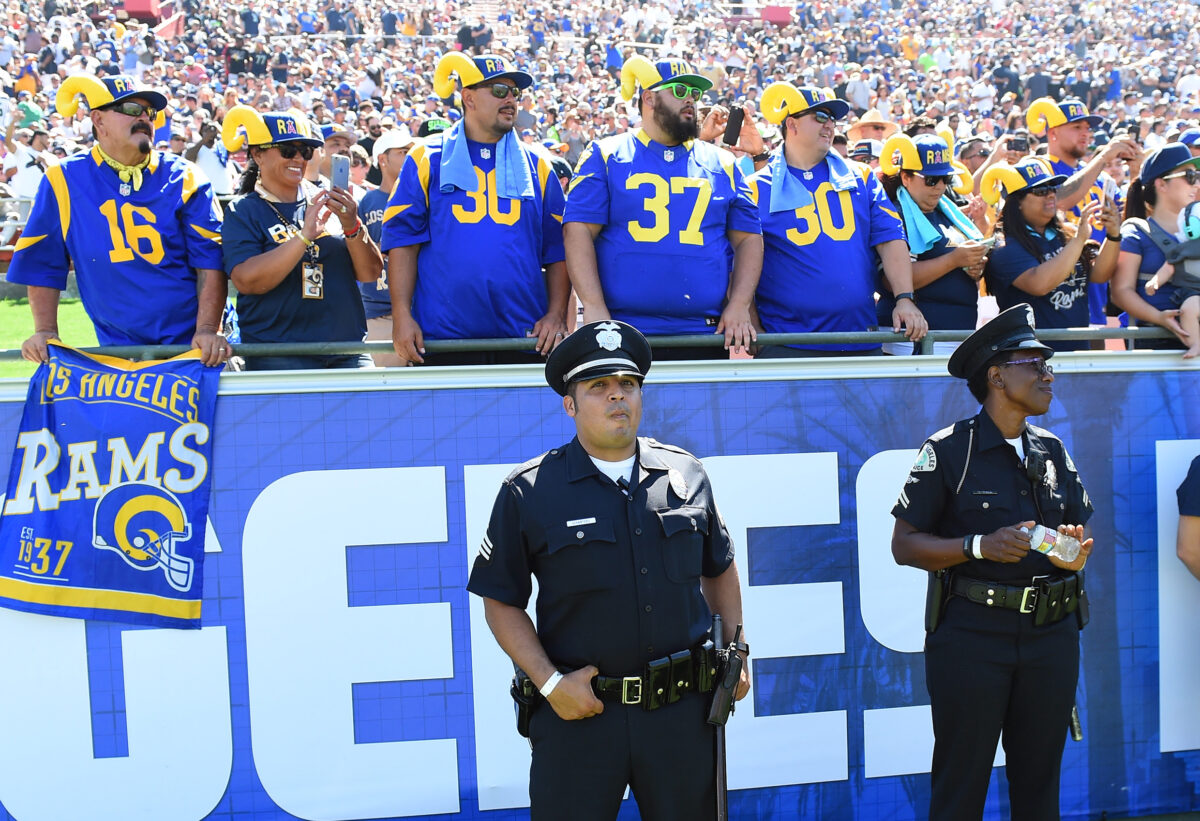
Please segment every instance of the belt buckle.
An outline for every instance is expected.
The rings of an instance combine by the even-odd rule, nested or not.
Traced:
[[[1020,614],[1029,614],[1034,612],[1038,596],[1038,588],[1034,585],[1023,589],[1019,610]]]
[[[621,702],[626,705],[639,704],[642,698],[642,677],[634,676],[622,678],[621,693]],[[630,691],[636,690],[631,696]]]

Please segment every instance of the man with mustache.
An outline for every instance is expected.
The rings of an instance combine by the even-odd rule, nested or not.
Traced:
[[[732,153],[700,140],[696,105],[712,83],[682,60],[666,60],[653,64],[635,55],[623,65],[621,92],[626,101],[636,96],[642,119],[641,129],[592,142],[581,157],[571,186],[564,226],[569,275],[589,321],[612,318],[632,323],[651,335],[724,334],[725,350],[717,346],[655,350],[660,359],[728,358],[727,348],[744,349],[757,338],[751,319],[751,305],[761,269],[763,249],[760,223],[752,194]]]
[[[152,150],[155,120],[167,101],[160,92],[138,88],[130,77],[76,75],[63,82],[56,99],[57,111],[70,118],[79,107],[78,94],[86,98],[96,140],[94,147],[46,169],[23,235],[18,242],[6,278],[27,285],[35,332],[22,346],[23,357],[34,362],[47,361],[47,341],[59,339],[56,308],[73,260],[80,295],[102,345],[192,345],[207,365],[218,365],[231,355],[231,348],[219,331],[227,293],[220,242],[221,214],[208,181],[196,166],[175,155]]]
[[[513,131],[519,100],[533,84],[533,77],[494,54],[471,58],[454,51],[442,57],[435,72],[434,90],[445,99],[455,92],[454,74],[462,85],[463,120],[446,130],[413,145],[384,211],[381,245],[386,254],[395,352],[408,364],[482,364],[534,362],[534,352],[547,355],[564,337],[569,286],[563,261],[562,236],[563,192],[549,160],[522,144]],[[535,350],[425,354],[424,338],[438,339],[537,338]]]
[[[637,435],[642,413],[642,383],[652,361],[649,343],[632,325],[608,320],[582,326],[549,356],[544,375],[577,428],[574,440],[522,465],[503,481],[467,589],[483,598],[486,619],[498,643],[518,667],[517,693],[531,708],[517,727],[533,745],[530,778],[531,818],[612,821],[629,784],[643,818],[649,821],[705,821],[716,816],[714,728],[705,722],[713,688],[711,646],[705,646],[714,612],[722,616],[724,633],[716,642],[727,647],[743,617],[733,544],[718,511],[704,466],[688,452]],[[532,591],[531,576],[538,580],[536,628],[525,610]],[[734,696],[744,698],[751,682],[744,666]],[[737,650],[748,657],[749,646],[741,641]]]

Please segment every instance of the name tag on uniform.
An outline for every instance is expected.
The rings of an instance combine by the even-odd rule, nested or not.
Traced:
[[[572,520],[566,521],[566,527],[575,527],[584,525],[595,524],[596,522],[595,516],[581,519]]]

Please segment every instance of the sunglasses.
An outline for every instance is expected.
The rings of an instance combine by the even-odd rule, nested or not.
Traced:
[[[823,125],[835,119],[833,115],[824,110],[818,110],[814,111],[808,111],[802,112],[792,116],[799,118],[806,116],[812,116],[818,124]]]
[[[699,101],[705,92],[698,88],[681,83],[669,83],[661,86],[656,90],[670,90],[674,97],[682,100],[690,98],[693,101]]]
[[[1165,176],[1162,179],[1170,179],[1183,178],[1187,185],[1194,185],[1200,182],[1200,170],[1193,168],[1187,168],[1178,173]]]
[[[363,167],[368,165],[368,163],[360,159],[353,159],[351,163],[352,167]]]
[[[144,113],[151,121],[155,120],[159,112],[156,108],[132,101],[127,101],[106,106],[103,110],[112,111],[134,118],[141,117]]]
[[[940,184],[950,186],[954,180],[954,175],[926,175],[919,172],[913,172],[914,175],[922,178],[926,187],[933,188]]]
[[[1060,185],[1043,185],[1031,188],[1026,192],[1028,195],[1040,198],[1044,198],[1053,194],[1057,194],[1060,188]]]
[[[486,85],[476,86],[474,88],[484,88],[488,89],[493,97],[501,100],[505,99],[510,95],[516,100],[520,99],[523,92],[520,88],[501,82],[497,82]]]
[[[1009,361],[997,364],[1000,367],[1018,365],[1034,365],[1039,377],[1045,377],[1054,373],[1053,366],[1047,363],[1045,359],[1039,358],[1029,358]]]
[[[269,144],[261,147],[265,150],[275,148],[283,159],[292,159],[298,154],[306,161],[311,160],[314,152],[313,146],[304,144],[285,143],[281,144]]]

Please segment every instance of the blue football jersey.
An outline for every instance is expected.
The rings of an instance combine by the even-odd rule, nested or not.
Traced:
[[[68,271],[73,261],[81,298],[102,345],[161,344],[189,344],[195,332],[198,307],[196,268],[222,270],[221,213],[205,175],[189,161],[166,153],[154,152],[139,191],[120,180],[95,149],[75,155],[48,169],[11,262],[6,278],[20,284],[65,289]]]
[[[359,215],[371,239],[378,245],[381,241],[383,217],[390,192],[378,188],[365,193],[359,203]],[[379,279],[373,282],[359,282],[358,286],[362,297],[366,318],[375,318],[390,315],[392,310],[390,295],[388,288],[386,262],[385,257],[385,267]]]
[[[604,225],[595,241],[596,260],[605,302],[612,318],[630,323],[647,334],[712,333],[723,308],[734,258],[727,232],[762,233],[753,194],[730,152],[705,142],[689,141],[673,147],[653,142],[643,129],[591,142],[581,156],[569,192],[565,221]]]
[[[384,211],[381,248],[385,252],[397,247],[420,246],[412,312],[426,339],[483,338],[518,338],[526,336],[549,309],[544,267],[564,260],[562,237],[563,191],[548,161],[521,146],[533,178],[534,196],[529,199],[506,198],[498,191],[496,177],[496,145],[465,140],[478,186],[473,192],[455,188],[441,190],[443,137],[441,133],[416,144],[409,153]]]
[[[764,235],[764,261],[755,301],[764,330],[774,333],[848,332],[868,330],[876,326],[874,294],[876,289],[878,259],[874,246],[904,237],[902,221],[870,167],[855,163],[847,164],[853,175],[836,186],[827,160],[806,172],[774,161],[749,178],[755,191]],[[813,199],[811,204],[801,208],[771,211],[773,168],[779,164],[798,179]],[[869,350],[879,345],[802,345],[797,348],[828,350]]]

